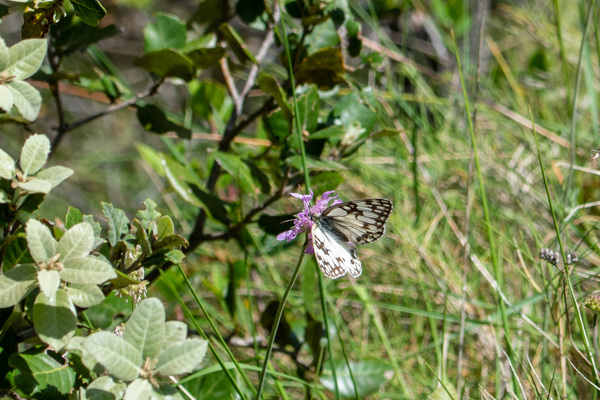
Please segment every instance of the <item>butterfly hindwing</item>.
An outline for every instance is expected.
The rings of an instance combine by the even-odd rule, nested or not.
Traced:
[[[393,207],[391,202],[385,199],[366,199],[338,204],[328,208],[319,216],[315,216],[312,231],[313,246],[318,265],[326,277],[335,279],[348,273],[355,278],[362,274],[362,266],[354,246],[372,242],[380,238],[385,232],[385,226]]]
[[[313,246],[318,265],[324,275],[332,279],[336,279],[348,273],[354,277],[360,276],[362,272],[362,267],[354,246],[346,241],[333,231],[331,231],[329,225],[321,221],[317,220],[312,228],[312,234]]]

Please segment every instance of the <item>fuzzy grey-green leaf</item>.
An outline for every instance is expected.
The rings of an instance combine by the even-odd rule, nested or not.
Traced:
[[[39,286],[41,291],[49,298],[53,296],[56,292],[60,284],[60,277],[58,271],[54,270],[40,270],[37,275],[38,281]]]
[[[22,40],[8,49],[9,57],[9,61],[6,67],[6,72],[7,76],[15,76],[15,78],[21,80],[29,77],[38,71],[46,55],[47,47],[47,39],[29,39],[27,40]]]
[[[148,298],[140,303],[131,316],[127,324],[127,328],[124,334],[123,338],[137,348],[143,356],[144,360],[146,357],[155,358],[161,350],[164,339],[165,327],[165,317],[164,308],[161,302],[156,298]]]
[[[162,351],[158,358],[156,369],[158,373],[164,376],[175,375],[191,372],[203,359],[206,353],[207,347],[207,341],[195,338],[179,342]]]
[[[60,260],[65,260],[72,257],[81,257],[89,254],[93,248],[94,240],[94,234],[92,226],[88,222],[84,222],[75,225],[65,233],[58,243],[58,251],[60,254]]]
[[[58,289],[53,297],[48,297],[43,293],[39,293],[35,301],[33,311],[33,320],[35,329],[41,340],[53,347],[57,351],[66,346],[75,333],[76,327],[76,312],[73,304],[64,290]]]
[[[60,274],[62,280],[70,283],[83,284],[102,284],[108,280],[116,278],[117,276],[111,265],[105,261],[92,256],[87,256],[85,257],[71,257],[63,261],[63,269]]]
[[[99,332],[91,335],[87,338],[84,344],[85,350],[93,355],[99,363],[105,367],[109,374],[116,378],[126,381],[131,381],[135,379],[139,376],[142,359],[141,354],[136,347],[124,340],[109,332]]]
[[[36,178],[42,179],[51,183],[51,187],[54,188],[63,181],[71,176],[74,172],[72,169],[60,166],[54,166],[49,168],[41,170],[37,175],[36,173]]]
[[[48,138],[43,135],[35,134],[27,139],[22,149],[20,159],[21,168],[24,175],[27,176],[34,174],[40,170],[45,163],[50,150],[50,143]]]
[[[40,222],[34,219],[30,219],[27,223],[26,227],[27,243],[32,257],[37,263],[47,261],[54,256],[57,252],[58,245],[48,227],[47,227]]]
[[[12,97],[13,104],[24,118],[30,121],[32,121],[36,119],[39,113],[40,107],[41,109],[42,98],[39,92],[32,86],[28,82],[16,80],[7,85]]]
[[[105,299],[104,295],[102,291],[97,285],[89,284],[72,284],[66,288],[67,293],[75,305],[82,308],[88,308],[101,303]]]
[[[15,162],[10,155],[9,155],[0,148],[0,178],[11,180],[14,176]],[[0,98],[2,97],[2,93],[0,90]]]
[[[9,307],[17,303],[29,293],[35,286],[37,278],[37,271],[34,265],[30,264],[24,264],[13,268],[0,275],[0,308],[4,308]]]

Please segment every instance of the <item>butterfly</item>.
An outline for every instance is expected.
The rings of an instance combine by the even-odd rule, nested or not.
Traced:
[[[372,242],[383,236],[385,232],[385,226],[393,208],[392,202],[385,199],[376,198],[345,202],[328,207],[319,215],[312,215],[311,218],[314,223],[311,229],[314,250],[318,265],[326,277],[336,279],[348,273],[355,278],[362,274],[362,266],[354,246]]]

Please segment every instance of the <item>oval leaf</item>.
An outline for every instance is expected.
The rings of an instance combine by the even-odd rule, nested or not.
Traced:
[[[363,398],[379,390],[379,388],[393,376],[393,371],[390,366],[381,362],[373,361],[362,361],[357,363],[349,362],[352,369],[352,374],[357,385],[357,390],[360,397]],[[347,366],[345,360],[335,360],[333,364],[336,370],[337,384],[341,397],[354,397],[354,386]],[[332,376],[330,372],[324,372],[320,380],[323,385],[330,391],[335,391],[335,384]]]
[[[102,291],[99,287],[95,285],[81,284],[74,284],[66,288],[67,293],[74,304],[79,307],[84,308],[88,308],[101,303],[105,299],[104,295]]]
[[[37,269],[31,264],[25,264],[16,267],[0,275],[0,308],[4,308],[12,306],[22,300],[35,286],[37,275]]]
[[[91,353],[98,362],[105,367],[108,372],[114,377],[126,381],[131,381],[135,379],[139,376],[140,368],[142,361],[141,353],[131,344],[111,333],[107,332],[99,332],[91,335],[85,340],[84,347],[87,352]]]
[[[93,248],[94,240],[94,235],[93,228],[88,222],[84,222],[75,225],[65,233],[59,242],[57,251],[60,255],[60,260],[62,261],[70,258],[81,257],[89,254]]]
[[[53,297],[47,297],[43,292],[38,295],[35,301],[33,311],[33,320],[35,329],[41,340],[53,347],[57,351],[61,349],[68,343],[75,333],[76,325],[76,313],[74,307],[67,294],[64,290],[58,289]]]
[[[74,172],[73,170],[65,167],[59,166],[55,166],[43,170],[36,174],[36,178],[46,181],[51,183],[51,187],[54,188],[63,181],[71,176]]]
[[[27,244],[33,259],[37,262],[45,262],[52,258],[57,252],[58,244],[54,238],[49,228],[40,222],[34,219],[30,219],[27,223],[26,228]]]
[[[108,280],[116,278],[117,276],[111,265],[105,261],[91,256],[85,257],[72,257],[64,261],[63,262],[63,269],[60,273],[61,279],[69,283],[82,284],[101,284]]]
[[[158,373],[165,376],[182,374],[190,372],[201,362],[205,355],[207,348],[207,341],[194,338],[177,343],[164,350],[159,356],[156,368]]]
[[[42,292],[49,298],[53,296],[56,292],[60,284],[60,277],[58,271],[54,270],[39,270],[37,276],[39,285]]]
[[[15,161],[7,153],[0,149],[0,178],[11,180],[14,176],[15,165]],[[2,97],[2,93],[0,91],[0,97]]]
[[[50,149],[50,143],[48,138],[43,135],[35,134],[27,139],[22,149],[20,159],[20,163],[23,174],[26,176],[34,174],[40,170],[45,163]]]
[[[9,63],[5,75],[8,76],[15,76],[19,81],[27,78],[34,74],[40,67],[46,55],[47,45],[47,39],[30,39],[28,40],[23,40],[9,48]]]
[[[148,357],[152,358],[156,358],[162,347],[165,336],[165,314],[163,304],[156,298],[148,298],[140,303],[131,316],[127,324],[123,339],[135,346],[142,355],[144,359]]]

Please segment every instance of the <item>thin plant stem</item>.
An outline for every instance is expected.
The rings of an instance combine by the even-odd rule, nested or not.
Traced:
[[[264,385],[266,381],[267,370],[274,344],[277,331],[282,317],[286,302],[298,276],[301,269],[305,254],[305,251],[308,245],[308,236],[307,235],[298,262],[282,297],[275,317],[273,327],[271,330],[270,336],[261,372],[259,378],[259,383],[256,395],[256,400],[260,400],[264,389]]]
[[[195,326],[198,332],[208,343],[209,349],[221,367],[221,368],[238,394],[240,395],[242,399],[246,399],[246,397],[229,370],[209,339],[208,337],[200,327],[193,315],[171,282],[165,274],[165,272],[159,269],[159,271],[165,282],[169,288],[176,297],[185,313]],[[243,371],[231,353],[227,345],[223,346],[230,356],[237,368],[241,376],[249,383],[247,375]],[[214,325],[203,306],[202,304],[201,307],[211,325],[214,329]],[[180,273],[181,273],[188,285],[190,284],[187,278],[181,269],[182,268],[178,265]],[[200,304],[194,291],[192,289],[192,294],[197,300],[198,304]],[[249,388],[254,392],[253,385],[249,384]]]
[[[316,271],[318,278],[319,288],[321,301],[321,305],[323,320],[324,325],[327,338],[327,348],[331,367],[332,377],[334,382],[336,399],[339,400],[339,391],[337,379],[337,375],[335,369],[333,361],[333,352],[332,347],[330,341],[329,332],[329,324],[327,308],[326,299],[327,297],[322,275],[321,274],[317,266]]]

